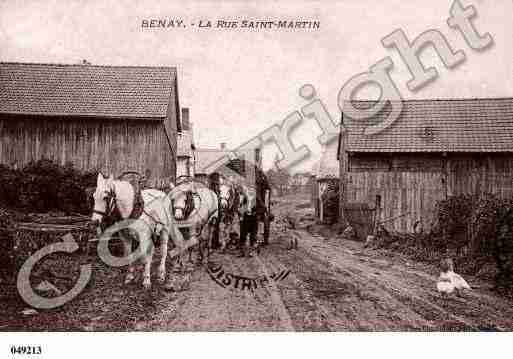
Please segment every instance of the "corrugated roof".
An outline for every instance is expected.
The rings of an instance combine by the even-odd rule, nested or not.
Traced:
[[[322,152],[321,157],[317,165],[315,172],[316,178],[318,179],[338,178],[340,170],[339,163],[337,159],[337,146],[332,145],[330,146],[324,146]]]
[[[133,67],[43,64],[14,63],[0,63],[0,113],[69,116],[85,116],[139,118],[165,118],[171,96],[175,96],[176,76],[176,69],[171,67]]]
[[[347,130],[346,150],[354,152],[513,152],[513,98],[492,98],[488,99],[438,100],[409,100],[403,101],[403,109],[397,120],[381,132],[374,135],[364,135],[363,130],[370,125],[380,123],[388,116],[391,107],[389,102],[380,113],[368,119],[362,120],[352,119],[351,114],[345,105],[343,120],[344,125]],[[358,108],[368,108],[374,105],[375,101],[353,101],[354,106]]]

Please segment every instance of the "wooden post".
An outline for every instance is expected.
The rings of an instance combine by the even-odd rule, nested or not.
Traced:
[[[448,165],[447,152],[443,152],[442,155],[442,180],[444,200],[446,200],[448,197]]]
[[[443,152],[442,155],[442,183],[443,187],[442,191],[444,198],[444,200],[447,200],[448,196],[448,169],[447,152]],[[442,234],[444,243],[445,243],[445,252],[447,252],[448,235],[445,226]]]
[[[377,234],[377,224],[381,219],[381,195],[376,195],[375,202],[375,208],[373,222],[373,229],[372,234],[375,235]]]
[[[320,222],[323,223],[324,221],[324,204],[322,198],[322,197],[321,195],[320,202]]]
[[[339,203],[339,213],[340,211],[339,222],[344,226],[348,224],[345,212],[345,208],[347,201],[347,186],[349,166],[349,161],[348,154],[346,151],[346,138],[347,134],[345,129],[341,125],[340,146],[339,160],[340,174]]]

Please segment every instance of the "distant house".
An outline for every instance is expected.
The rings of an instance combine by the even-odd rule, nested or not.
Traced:
[[[312,174],[309,172],[296,172],[291,176],[290,181],[290,190],[296,193],[301,193],[306,194],[310,193],[311,189]]]
[[[390,104],[373,117],[365,120],[351,120],[351,113],[344,113],[342,131],[339,140],[339,148],[341,199],[341,220],[351,222],[351,211],[358,207],[362,211],[376,208],[377,221],[385,221],[385,227],[401,232],[412,231],[417,220],[426,231],[436,223],[435,203],[452,195],[492,193],[504,197],[513,195],[513,98],[499,98],[494,99],[437,100],[411,100],[403,102],[403,110],[398,119],[382,132],[374,135],[363,135],[363,128],[369,125],[382,122],[390,110]],[[375,103],[368,101],[353,101],[355,108],[369,108]],[[367,219],[361,218],[355,222],[364,223],[372,215],[369,210]],[[370,226],[363,226],[361,232],[371,231]]]
[[[323,223],[331,224],[337,221],[338,216],[339,196],[339,164],[337,158],[337,148],[332,146],[330,147],[324,146],[321,157],[314,169],[313,181],[311,181],[312,189],[313,201],[317,218]]]
[[[192,125],[189,118],[189,108],[182,108],[181,125],[182,131],[178,133],[177,144],[177,178],[183,176],[189,176],[194,177],[194,166],[195,150]]]
[[[257,160],[255,158],[255,150],[242,151],[237,157],[234,152],[226,148],[226,143],[221,143],[220,147],[216,149],[197,148],[195,152],[195,161],[194,166],[195,178],[207,184],[209,175],[215,172],[224,175],[224,177],[236,177],[240,180],[244,181],[248,186],[254,186],[255,180],[255,164]]]
[[[46,158],[62,164],[69,162],[81,169],[88,170],[97,169],[106,174],[120,175],[123,171],[136,171],[148,175],[150,184],[156,186],[175,180],[176,164],[177,134],[180,130],[178,94],[176,68],[166,67],[92,66],[87,64],[71,65],[16,63],[0,63],[0,163],[21,166],[31,161]]]

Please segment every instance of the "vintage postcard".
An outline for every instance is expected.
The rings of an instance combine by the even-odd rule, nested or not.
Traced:
[[[513,323],[513,2],[508,0],[475,0],[199,1],[30,1],[2,0],[0,6],[0,318],[1,357],[51,357],[55,346],[22,332],[77,333],[96,341],[103,332],[135,332],[143,338],[165,332],[512,332]],[[85,347],[84,353],[104,345]]]

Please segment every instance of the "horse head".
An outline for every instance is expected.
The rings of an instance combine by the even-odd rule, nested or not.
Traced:
[[[183,220],[187,219],[194,209],[194,194],[190,189],[185,191],[180,191],[172,198],[174,214],[176,220]]]
[[[111,214],[115,207],[115,196],[114,179],[112,175],[106,179],[100,172],[97,178],[97,185],[93,195],[94,204],[92,217],[91,219],[93,223],[99,224],[107,217]]]
[[[234,198],[234,191],[232,186],[224,183],[220,184],[219,191],[219,197],[221,209],[222,211],[226,211],[229,210]]]
[[[239,194],[239,209],[238,207],[239,214],[244,215],[242,214],[247,213],[253,211],[256,205],[256,197],[252,190],[249,188],[245,186],[241,186]]]

